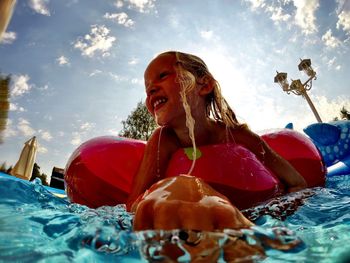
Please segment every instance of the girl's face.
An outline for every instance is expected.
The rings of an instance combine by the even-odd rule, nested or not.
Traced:
[[[169,126],[177,125],[177,122],[184,121],[185,119],[185,114],[180,95],[181,87],[177,81],[177,74],[175,66],[176,62],[176,58],[174,54],[161,54],[152,61],[148,66],[145,72],[144,77],[147,97],[146,100],[146,105],[149,111],[155,118],[159,125],[171,125]]]

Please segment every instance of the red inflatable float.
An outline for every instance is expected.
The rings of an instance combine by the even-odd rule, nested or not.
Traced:
[[[136,140],[110,136],[105,136],[92,139],[84,143],[76,149],[70,158],[65,169],[65,177],[67,194],[71,201],[93,207],[125,203],[132,186],[132,181],[139,167],[145,147],[145,142]],[[234,205],[241,209],[250,207],[275,195],[279,192],[279,182],[271,172],[249,151],[240,145],[228,144],[202,146],[198,149],[195,167],[191,175],[202,178],[215,189],[228,197]],[[263,135],[262,137],[272,148],[291,163],[305,178],[309,187],[324,186],[326,170],[319,152],[312,142],[305,136],[295,131],[286,129]],[[192,163],[192,148],[179,149],[173,156],[166,173],[167,177],[188,173]]]

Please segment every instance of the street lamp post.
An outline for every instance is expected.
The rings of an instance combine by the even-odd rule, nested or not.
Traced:
[[[312,80],[316,80],[316,73],[311,66],[311,60],[309,59],[300,59],[301,61],[298,67],[300,71],[304,71],[307,75],[309,77],[307,81],[304,83],[301,82],[300,79],[294,80],[293,79],[290,85],[289,84],[287,78],[287,73],[277,72],[277,74],[274,79],[274,82],[279,84],[282,88],[283,91],[287,92],[287,94],[290,94],[291,92],[296,95],[300,95],[305,98],[309,105],[318,122],[322,123],[322,121],[316,109],[307,93],[312,87]]]

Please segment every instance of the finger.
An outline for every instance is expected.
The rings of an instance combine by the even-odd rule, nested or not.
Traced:
[[[226,228],[237,229],[243,228],[247,228],[253,225],[253,223],[246,218],[236,207],[234,207],[228,203],[229,204],[223,205],[218,205],[212,208],[212,212],[215,216],[215,221],[214,223],[215,229],[221,230]]]
[[[171,201],[164,201],[156,202],[156,204],[154,207],[153,219],[154,221],[154,229],[159,229],[168,230],[181,228],[181,225],[179,221],[178,212],[179,203],[180,201],[173,200]]]
[[[142,230],[153,229],[153,206],[154,202],[149,200],[144,200],[139,203],[136,209],[136,210],[133,223],[133,227],[134,231],[138,231]]]
[[[182,205],[179,207],[178,212],[178,217],[180,221],[181,227],[183,229],[199,230],[206,231],[213,231],[214,229],[212,214],[209,212],[209,208],[196,203],[188,202],[182,202]]]

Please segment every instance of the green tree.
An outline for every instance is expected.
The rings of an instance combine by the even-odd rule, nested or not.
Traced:
[[[3,133],[6,128],[7,121],[8,115],[9,107],[10,87],[9,89],[10,81],[10,76],[6,76],[6,77],[1,74],[0,75],[0,145],[3,141]]]
[[[5,174],[10,174],[11,171],[13,167],[12,166],[11,164],[8,168],[6,162],[3,162],[0,167],[0,172],[7,173]]]
[[[132,111],[130,115],[128,116],[126,120],[122,121],[123,128],[119,134],[119,136],[136,139],[144,140],[148,140],[154,130],[157,126],[157,125],[153,117],[149,113],[144,103],[141,100],[137,105],[136,109]]]
[[[6,173],[8,168],[7,167],[6,162],[3,162],[0,167],[0,172]]]
[[[11,174],[11,172],[13,168],[13,167],[11,164],[8,169],[6,171],[7,174]]]
[[[36,163],[34,163],[32,175],[30,181],[32,181],[36,178],[40,178],[43,185],[44,185],[48,186],[47,177],[47,175],[43,173],[40,172],[40,166]]]

